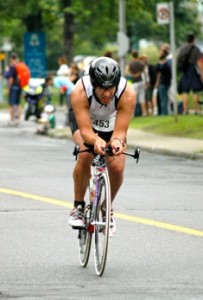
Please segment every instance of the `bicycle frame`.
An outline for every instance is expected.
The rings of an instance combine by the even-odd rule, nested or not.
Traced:
[[[95,268],[97,275],[102,276],[105,268],[107,258],[108,246],[110,223],[111,198],[110,183],[107,165],[106,156],[113,156],[112,149],[108,148],[104,149],[106,154],[106,155],[95,154],[93,145],[84,145],[88,148],[80,151],[78,147],[80,146],[76,145],[73,154],[77,157],[78,153],[87,152],[93,154],[93,157],[91,165],[91,176],[89,182],[89,193],[90,195],[89,204],[86,206],[84,216],[84,228],[79,229],[79,245],[80,263],[82,267],[86,267],[88,263],[91,247],[92,235],[94,232],[95,240],[95,250],[94,254]],[[123,154],[128,155],[135,158],[138,163],[140,151],[138,147],[134,153],[123,152]],[[93,187],[93,192],[90,191]],[[102,206],[105,204],[105,207]]]
[[[98,205],[99,193],[99,178],[101,177],[102,173],[106,173],[108,177],[108,173],[107,164],[104,156],[99,155],[95,155],[92,161],[91,168],[91,176],[90,181],[92,185],[91,187],[90,185],[90,192],[92,191],[94,194],[90,196],[93,196],[91,200],[92,200],[93,208],[90,222],[92,226],[93,225],[95,224],[95,212]]]

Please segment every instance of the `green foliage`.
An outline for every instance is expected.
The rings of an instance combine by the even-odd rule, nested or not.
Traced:
[[[174,9],[176,10],[175,17],[176,43],[178,47],[179,46],[184,43],[186,42],[186,37],[188,33],[189,32],[193,31],[197,38],[202,39],[201,25],[200,20],[198,16],[197,6],[191,3],[194,1],[189,1],[185,3],[184,4],[184,0],[182,5],[177,6],[177,3],[175,3],[175,7]]]
[[[138,129],[146,131],[157,134],[173,136],[189,138],[198,139],[203,139],[203,133],[202,129],[203,123],[203,115],[195,116],[197,115],[191,115],[183,116],[181,114],[176,122],[174,116],[161,116],[153,117],[155,116],[147,117],[140,117],[132,119],[130,126],[132,128]]]
[[[117,41],[117,33],[119,30],[119,0],[113,0],[109,1],[103,0],[37,0],[8,0],[4,1],[0,1],[0,33],[1,31],[0,43],[2,43],[1,37],[9,37],[15,46],[15,50],[22,52],[22,39],[23,33],[27,30],[45,31],[47,44],[48,68],[56,67],[57,57],[66,51],[71,53],[66,53],[68,57],[72,57],[77,54],[81,53],[92,54],[101,54],[108,43],[115,45]],[[156,19],[156,10],[157,0],[126,0],[126,24],[127,32],[131,40],[131,47],[138,47],[138,41],[143,38],[154,42],[158,45],[163,42],[169,42],[170,37],[168,25],[158,25]],[[175,0],[174,3],[176,38],[177,47],[185,41],[185,37],[188,31],[192,31],[201,38],[201,27],[197,15],[197,9],[194,4],[195,0]],[[67,47],[67,38],[64,42],[64,16],[68,13],[74,17],[72,24],[68,24],[68,29],[73,30],[73,49]]]
[[[159,51],[158,47],[153,44],[151,45],[150,45],[145,48],[140,49],[140,53],[141,55],[143,54],[147,55],[148,59],[148,62],[152,64],[156,64],[159,59]]]

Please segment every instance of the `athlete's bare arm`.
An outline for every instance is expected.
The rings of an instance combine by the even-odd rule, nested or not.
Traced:
[[[122,140],[125,141],[126,139],[127,132],[129,125],[129,123],[133,115],[135,107],[136,101],[136,96],[134,91],[131,86],[127,84],[126,88],[120,99],[118,103],[118,109],[116,118],[115,127],[111,140],[112,141],[117,138]]]
[[[92,126],[89,111],[89,104],[88,99],[81,80],[79,80],[76,85],[71,95],[71,102],[72,106],[77,122],[78,126],[80,130],[80,133],[83,139],[86,143],[94,145],[98,148],[105,147],[107,143],[96,134],[95,134],[92,128]],[[100,150],[97,150],[98,153],[100,153]],[[103,153],[102,150],[101,153]]]

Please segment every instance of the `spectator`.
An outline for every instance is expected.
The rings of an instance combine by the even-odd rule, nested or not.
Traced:
[[[161,50],[160,53],[160,58],[159,62],[157,66],[157,74],[156,78],[155,89],[158,89],[158,93],[160,108],[160,114],[163,115],[168,115],[168,92],[171,82],[171,67],[167,60],[167,56],[168,54],[165,50]]]
[[[193,33],[189,33],[187,39],[187,43],[180,48],[179,54],[177,60],[177,66],[183,65],[181,67],[182,70],[178,70],[182,73],[180,81],[178,85],[178,92],[183,95],[183,114],[189,114],[188,107],[188,103],[190,91],[193,93],[193,97],[195,114],[197,114],[198,110],[199,92],[203,90],[203,82],[202,84],[203,76],[203,70],[201,62],[201,53],[199,48],[195,44],[195,37]],[[196,71],[198,66],[199,72]]]
[[[75,84],[76,84],[76,83],[79,79],[81,77],[80,70],[77,65],[76,63],[72,63],[70,66],[70,70],[68,78]]]
[[[160,50],[164,50],[166,52],[167,56],[166,57],[167,61],[171,66],[172,54],[170,52],[170,45],[166,43],[164,43],[163,45],[162,43]]]
[[[64,56],[60,56],[58,60],[59,68],[57,72],[57,76],[68,76],[70,70],[68,65],[67,60]],[[61,107],[64,103],[64,99],[66,98],[66,96],[65,92],[61,89],[60,91],[59,100],[59,104]]]
[[[8,93],[9,97],[8,99],[9,103],[10,125],[17,125],[21,115],[20,101],[21,97],[21,89],[19,85],[19,83],[16,66],[20,60],[19,59],[18,55],[16,53],[12,53],[10,57],[10,65],[9,70],[7,70],[8,88]]]
[[[156,115],[158,114],[157,103],[158,102],[154,99],[153,98],[153,94],[154,88],[156,81],[156,74],[157,66],[154,64],[148,64],[149,82],[146,89],[146,93],[147,109],[148,113],[150,114],[151,111],[151,114]]]
[[[174,100],[177,100],[175,99],[174,98],[172,89],[172,79],[171,82],[170,86],[168,90],[168,112],[170,113],[172,109],[173,107],[174,109]],[[167,61],[171,68],[172,68],[172,53],[170,53],[170,45],[166,43],[163,43],[161,46],[161,50],[164,50],[167,54],[167,58],[166,56]]]
[[[62,93],[62,91],[66,98],[66,107],[67,111],[66,112],[66,116],[65,125],[68,126],[69,124],[69,116],[70,100],[70,96],[73,90],[75,85],[74,84],[68,77],[69,76],[58,76],[54,78],[54,86],[59,89],[60,93]]]
[[[145,67],[143,62],[140,61],[138,52],[135,49],[132,53],[132,59],[128,66],[128,68],[127,73],[128,71],[131,78],[133,86],[133,88],[137,96],[137,102],[140,104],[141,108],[141,112],[142,116],[146,116],[147,114],[146,110],[145,95],[145,80],[143,79],[144,67]]]
[[[152,113],[153,108],[152,101],[152,95],[156,78],[156,66],[154,66],[148,63],[148,59],[147,55],[144,54],[140,56],[140,60],[144,63],[144,72],[142,73],[143,79],[145,82],[145,95],[146,111],[147,115],[151,115]]]
[[[113,53],[111,51],[107,51],[106,53],[105,51],[104,57],[108,57],[113,59]]]
[[[43,85],[42,84],[43,90],[43,94],[44,100],[46,104],[50,104],[51,102],[52,90],[53,80],[51,76],[47,76],[45,79],[45,81]]]
[[[65,57],[61,56],[58,60],[59,68],[57,72],[57,76],[64,76],[69,74],[69,67],[67,61],[67,59]]]
[[[10,67],[8,66],[5,67],[4,77],[8,80],[10,74],[9,73]]]

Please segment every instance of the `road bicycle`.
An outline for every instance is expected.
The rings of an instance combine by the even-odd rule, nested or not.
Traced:
[[[111,147],[105,148],[105,155],[96,154],[92,145],[85,144],[86,149],[80,150],[78,145],[75,146],[73,154],[76,156],[76,161],[79,153],[88,152],[93,155],[91,166],[91,175],[88,184],[85,197],[86,205],[84,211],[84,226],[76,229],[79,229],[78,240],[79,238],[79,259],[82,267],[86,267],[88,263],[90,254],[93,234],[94,234],[94,260],[96,273],[98,276],[102,276],[105,269],[107,257],[110,228],[112,226],[111,219],[111,195],[110,182],[108,172],[108,161],[105,159],[111,155],[113,160],[113,153]],[[134,153],[123,152],[123,155],[127,155],[133,157],[138,163],[140,154],[140,149],[136,147]]]

